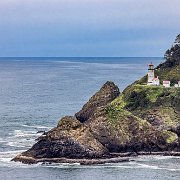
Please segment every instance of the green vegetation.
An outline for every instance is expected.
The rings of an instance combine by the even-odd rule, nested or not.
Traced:
[[[180,100],[179,98],[180,92],[180,88],[173,88],[175,87],[170,88],[166,88],[162,86],[153,86],[143,85],[136,84],[136,85],[129,86],[123,93],[123,100],[126,101],[122,103],[127,105],[125,105],[125,108],[128,110],[132,111],[137,110],[148,109],[160,106],[161,105],[165,106],[178,108],[178,104],[180,104]]]
[[[164,120],[164,122],[163,122],[167,127],[171,127],[176,126],[179,122],[180,124],[180,119],[179,114],[175,112],[175,110],[171,107],[162,107],[162,105],[159,109],[159,111],[161,115]]]
[[[159,76],[160,82],[161,85],[163,82],[163,80],[170,80],[171,82],[171,86],[174,86],[174,84],[177,84],[180,79],[180,65],[176,65],[173,67],[159,68],[155,69],[155,76]],[[136,84],[138,84],[142,85],[147,83],[147,75],[145,75],[145,76],[140,79],[141,80],[136,81]]]
[[[116,104],[113,103],[113,104],[108,105],[106,108],[106,113],[108,117],[108,118],[112,124],[116,125],[117,122],[119,122],[119,120],[124,120],[126,116],[127,117],[129,115],[133,114],[129,112],[130,111],[125,110]]]
[[[162,132],[164,136],[165,138],[166,136],[166,142],[170,144],[178,140],[178,138],[177,134],[174,133],[166,130],[163,130]]]
[[[176,127],[180,122],[179,106],[180,102],[180,88],[166,88],[162,86],[152,86],[135,84],[126,88],[123,93],[108,105],[106,109],[106,113],[109,121],[116,130],[127,129],[127,128],[123,126],[128,126],[127,118],[133,118],[137,123],[136,125],[139,130],[146,127],[149,128],[149,123],[155,124],[155,125],[166,129],[172,127]],[[168,143],[172,141],[177,138],[176,134],[169,131],[165,131]],[[120,124],[124,128],[117,128]],[[126,132],[124,135],[128,133]],[[164,137],[164,132],[163,135]]]
[[[80,122],[73,117],[69,116],[66,116],[64,117],[59,121],[57,126],[58,128],[62,128],[67,130],[68,129],[76,129],[80,127],[81,126]]]
[[[159,69],[155,70],[156,75],[159,76],[159,77],[161,84],[163,80],[170,80],[171,82],[172,87],[174,84],[178,84],[177,83],[180,79],[180,65],[177,65],[177,66],[169,68],[163,69]]]

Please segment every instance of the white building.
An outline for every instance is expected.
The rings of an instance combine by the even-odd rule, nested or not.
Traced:
[[[160,81],[158,75],[157,77],[153,79],[152,84],[152,85],[159,86],[160,85]]]
[[[166,87],[170,87],[170,81],[166,80],[164,81],[163,82],[163,86]]]
[[[174,87],[176,87],[176,88],[180,86],[177,84],[175,84]]]
[[[148,72],[148,76],[147,85],[154,85],[159,86],[160,84],[160,82],[158,76],[156,78],[154,75],[154,66],[151,62],[151,64],[149,64]]]
[[[178,87],[180,87],[180,81],[178,81],[178,83],[173,86],[177,88]]]

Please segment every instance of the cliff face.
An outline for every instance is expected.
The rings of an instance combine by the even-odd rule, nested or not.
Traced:
[[[80,111],[75,114],[75,116],[80,122],[84,122],[88,120],[94,113],[98,107],[104,106],[106,105],[113,100],[120,94],[119,89],[113,82],[108,82],[110,81],[106,82],[98,92],[90,98],[90,99],[83,107]]]
[[[112,82],[105,83],[99,91],[94,95],[90,99],[83,107],[80,111],[75,114],[74,117],[68,116],[65,117],[60,120],[57,126],[37,139],[37,143],[30,149],[14,158],[13,160],[28,163],[32,163],[31,158],[37,159],[50,158],[74,158],[78,159],[87,158],[85,159],[111,157],[114,152],[118,153],[131,152],[137,153],[141,151],[149,152],[164,151],[180,151],[180,88],[166,88],[158,86],[157,87],[153,86],[140,85],[141,80],[129,86],[120,94],[118,87]],[[159,65],[157,68],[161,73],[164,71],[171,71],[179,66],[179,49],[174,51],[175,45],[173,48],[174,56],[169,59],[167,59],[165,63]],[[178,79],[179,75],[175,73],[174,78]]]
[[[89,100],[78,113],[76,113],[74,117],[68,116],[65,117],[60,120],[57,126],[45,134],[38,138],[38,142],[30,149],[22,154],[22,156],[37,158],[37,159],[42,158],[57,158],[61,157],[72,158],[80,158],[87,157],[85,158],[101,157],[108,153],[108,149],[96,138],[96,131],[93,127],[97,128],[101,126],[100,132],[107,127],[105,127],[106,124],[103,125],[103,121],[107,122],[104,115],[104,107],[110,102],[116,98],[120,93],[118,87],[112,82],[108,82],[103,85],[103,87],[93,96]],[[13,160],[23,160],[17,157]],[[96,126],[94,124],[97,120]],[[96,119],[100,118],[101,119],[97,121],[98,120]]]
[[[165,88],[161,86],[152,86],[140,85],[137,84],[130,86],[123,92],[121,96],[114,101],[117,106],[122,106],[123,103],[123,108],[124,108],[129,111],[135,116],[145,120],[151,124],[154,128],[158,130],[162,133],[169,135],[169,141],[168,139],[165,141],[170,142],[177,142],[177,146],[179,146],[178,138],[180,138],[179,135],[178,130],[180,126],[180,110],[179,106],[180,102],[180,88]]]

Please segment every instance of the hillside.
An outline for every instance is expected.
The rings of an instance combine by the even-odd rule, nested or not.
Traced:
[[[111,107],[112,107],[117,110],[121,109],[125,109],[130,112],[135,116],[145,120],[151,124],[152,126],[161,131],[167,133],[176,132],[177,136],[179,134],[178,129],[180,129],[180,105],[179,107],[180,101],[180,88],[166,88],[162,86],[154,86],[140,85],[136,84],[136,85],[129,86],[122,94],[111,103]]]
[[[158,65],[155,69],[155,76],[159,76],[159,77],[161,84],[163,80],[170,80],[172,85],[176,84],[180,79],[180,43],[179,39],[180,35],[178,35],[172,47],[165,52],[164,56],[165,62]],[[136,82],[139,84],[143,84],[147,82],[147,75]]]

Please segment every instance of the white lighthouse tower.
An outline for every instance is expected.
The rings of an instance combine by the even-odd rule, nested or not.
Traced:
[[[154,66],[151,62],[151,64],[149,64],[148,73],[148,78],[147,85],[153,85],[154,75]]]

